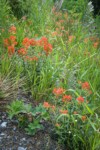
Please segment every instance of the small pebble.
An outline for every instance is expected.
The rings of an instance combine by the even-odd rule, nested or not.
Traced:
[[[7,122],[3,122],[1,125],[2,128],[6,128],[7,126]]]
[[[14,132],[16,129],[15,125],[13,128]]]
[[[1,132],[0,136],[4,136],[6,134],[2,133]]]
[[[27,139],[23,138],[22,137],[21,141],[25,141]]]
[[[27,150],[27,148],[19,147],[18,146],[18,150]]]

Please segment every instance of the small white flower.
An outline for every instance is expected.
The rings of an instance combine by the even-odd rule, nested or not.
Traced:
[[[67,132],[70,134],[71,132],[72,131]]]
[[[75,134],[74,137],[76,136]]]

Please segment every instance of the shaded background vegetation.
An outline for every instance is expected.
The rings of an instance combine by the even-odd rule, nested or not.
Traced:
[[[14,1],[10,0],[7,0],[9,3],[14,14],[17,18],[21,18],[23,15],[27,15],[30,7],[31,6],[31,2],[35,0],[29,0],[31,1],[25,0],[20,0],[22,1],[18,0],[12,0]],[[84,8],[83,6],[83,1],[84,3],[85,4],[90,1],[88,0],[83,0],[85,1],[79,0],[66,0],[65,2],[64,0],[63,7],[63,8],[67,8],[69,11],[69,9],[73,9],[74,6],[76,10],[77,8],[77,11],[82,11],[82,8],[84,12],[84,9],[85,5],[84,4]],[[94,15],[100,15],[100,0],[92,0],[92,3],[94,7]],[[38,0],[39,4],[39,5],[45,2],[45,0]],[[51,4],[51,2],[53,3],[54,1],[54,3],[60,0],[49,0]]]

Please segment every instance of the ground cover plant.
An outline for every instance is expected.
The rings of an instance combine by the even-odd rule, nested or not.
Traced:
[[[62,2],[62,10],[57,9],[57,2],[55,6],[53,0],[37,1],[32,0],[30,1],[13,1],[13,3],[9,0],[1,0],[0,3],[0,110],[7,111],[9,119],[17,119],[19,128],[24,128],[27,134],[34,136],[38,132],[40,132],[45,129],[44,124],[49,122],[51,127],[51,135],[59,144],[64,145],[65,149],[86,150],[100,150],[100,110],[100,105],[99,101],[100,97],[100,39],[99,15],[96,19],[93,16],[93,6],[91,2],[80,0],[82,1],[71,1],[66,4],[66,1]],[[18,92],[21,91],[31,97],[31,104],[27,104],[23,99],[18,99]],[[33,106],[34,102],[37,104]],[[74,5],[74,8],[70,7]]]

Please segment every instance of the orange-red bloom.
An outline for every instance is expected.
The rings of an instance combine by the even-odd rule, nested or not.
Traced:
[[[55,125],[56,127],[60,127],[60,124],[56,123]]]
[[[94,48],[97,48],[99,44],[99,42],[95,42],[93,45]]]
[[[6,39],[4,39],[4,46],[7,47],[10,45],[9,41],[6,37]]]
[[[42,46],[43,48],[43,46],[48,44],[48,39],[46,37],[42,37],[41,39],[37,41],[37,45],[40,46]]]
[[[83,84],[82,82],[82,89],[89,90],[90,88],[90,86],[88,82],[84,82]]]
[[[9,55],[13,55],[15,53],[15,49],[14,46],[8,46],[8,53]]]
[[[42,37],[41,40],[43,44],[47,44],[48,43],[48,39],[46,37]]]
[[[44,51],[46,52],[46,56],[47,55],[52,52],[52,45],[49,43],[44,45]]]
[[[84,121],[88,118],[85,116],[83,116],[81,117],[82,121]]]
[[[25,48],[28,48],[30,45],[30,39],[26,37],[26,38],[23,39],[22,44]]]
[[[50,108],[50,104],[48,102],[44,102],[43,104],[44,108]]]
[[[9,30],[9,32],[13,33],[14,35],[16,32],[16,27],[13,25],[12,25]]]
[[[68,41],[71,42],[75,39],[75,36],[72,35],[68,37]]]
[[[72,96],[70,95],[64,95],[62,99],[63,102],[68,102],[72,100]]]
[[[9,46],[13,46],[17,45],[16,36],[11,35],[9,38],[4,39],[4,46],[7,47]]]
[[[62,114],[68,114],[68,110],[60,110],[59,112]]]
[[[53,105],[51,105],[52,110],[55,110],[56,107]]]
[[[54,95],[58,96],[62,95],[65,91],[65,89],[61,88],[54,88],[53,93]]]
[[[84,102],[84,98],[81,96],[80,95],[77,99],[77,100],[79,103],[83,103]]]
[[[30,39],[30,45],[32,46],[36,46],[37,42],[35,39]]]
[[[13,42],[16,40],[16,36],[11,35],[9,38],[10,41]]]
[[[21,48],[17,51],[19,55],[26,55],[27,53],[27,51],[23,48]]]

